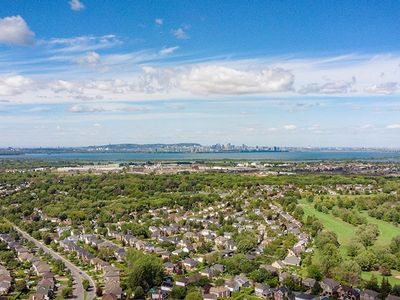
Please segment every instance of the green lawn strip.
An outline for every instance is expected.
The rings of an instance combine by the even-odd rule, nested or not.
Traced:
[[[346,248],[353,242],[354,236],[355,226],[345,222],[331,214],[326,214],[317,210],[313,206],[313,204],[302,198],[299,202],[305,213],[305,217],[313,215],[321,221],[324,226],[324,228],[337,234],[339,243],[342,245],[340,249],[343,255],[347,256]],[[390,223],[371,217],[365,212],[361,212],[361,214],[366,217],[367,221],[371,224],[375,224],[378,226],[380,233],[378,239],[373,247],[378,246],[387,246],[393,237],[400,235],[400,228]],[[395,284],[400,284],[400,272],[392,270],[392,276],[387,277],[392,285]],[[379,283],[382,277],[379,272],[374,271],[370,272],[362,272],[362,279],[368,280],[374,273],[378,278]],[[313,263],[318,263],[319,259],[319,254],[316,249],[312,257]]]
[[[355,226],[345,222],[338,218],[330,214],[326,214],[317,210],[313,206],[313,204],[302,198],[299,202],[305,213],[305,217],[310,216],[314,216],[320,220],[324,226],[324,228],[337,234],[339,243],[341,244],[341,252],[345,251],[347,246],[351,244],[354,238],[354,234]]]
[[[375,244],[377,246],[385,246],[389,244],[393,238],[399,235],[400,235],[400,227],[396,226],[395,225],[382,220],[377,219],[370,216],[369,216],[367,212],[361,212],[360,214],[365,217],[370,224],[375,224],[377,225],[380,232],[380,234]]]
[[[391,285],[400,285],[400,272],[392,270],[392,276],[386,277]],[[383,276],[378,272],[376,271],[373,271],[369,272],[362,272],[361,277],[365,280],[369,280],[374,274],[377,279],[378,279],[378,283],[380,283],[382,279]]]

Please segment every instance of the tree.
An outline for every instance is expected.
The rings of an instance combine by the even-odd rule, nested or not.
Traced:
[[[400,251],[400,235],[399,235],[395,237],[394,237],[391,242],[389,247],[392,254],[399,253]]]
[[[103,293],[103,291],[101,287],[99,286],[97,286],[96,289],[96,295],[97,297],[101,297]]]
[[[145,293],[142,287],[141,286],[137,286],[133,291],[134,297],[134,299],[140,299],[144,298],[145,294]]]
[[[236,254],[231,257],[224,259],[223,258],[223,263],[226,267],[228,273],[232,275],[237,275],[241,273],[245,273],[246,274],[251,272],[256,269],[257,266],[254,261],[249,261],[244,254]]]
[[[16,282],[15,286],[15,290],[18,292],[23,292],[27,291],[27,287],[25,282],[24,280],[20,280]]]
[[[174,287],[171,292],[171,297],[174,299],[184,299],[186,295],[187,291],[188,290],[184,287],[180,286],[174,286]]]
[[[376,263],[377,259],[374,253],[368,250],[364,250],[355,257],[356,262],[357,262],[363,271],[370,271],[374,265]]]
[[[319,282],[317,281],[313,287],[311,291],[311,294],[314,295],[318,295],[324,290],[321,287]]]
[[[394,286],[393,287],[392,292],[391,294],[396,296],[400,296],[400,285],[396,285]]]
[[[333,244],[331,243],[327,243],[320,251],[320,262],[319,260],[321,271],[325,274],[329,274],[332,268],[338,266],[342,259],[339,249]]]
[[[87,291],[88,291],[90,287],[90,283],[89,280],[85,279],[82,281],[83,288]]]
[[[370,280],[367,281],[365,285],[365,288],[368,289],[376,291],[379,291],[379,286],[377,278],[375,275],[372,275],[370,279]]]
[[[52,240],[50,235],[46,235],[43,240],[45,244],[46,245],[50,245],[50,244]]]
[[[54,261],[54,271],[59,274],[62,274],[63,273],[65,269],[65,265],[60,259]]]
[[[261,268],[256,270],[255,270],[249,274],[249,277],[256,282],[261,283],[265,282],[265,281],[274,277],[270,272],[263,268]]]
[[[360,252],[364,249],[362,244],[358,243],[353,243],[349,245],[347,249],[348,256],[353,257],[357,256]]]
[[[329,231],[323,231],[315,240],[315,244],[317,248],[321,249],[325,247],[328,244],[332,244],[337,247],[340,246],[339,242],[338,242],[336,233]]]
[[[357,240],[366,247],[372,246],[377,238],[379,234],[379,230],[376,224],[363,224],[359,226],[358,226],[356,230],[355,231],[355,235]]]
[[[242,232],[244,233],[240,233],[236,238],[237,248],[238,252],[243,253],[247,253],[251,250],[255,248],[257,245],[257,240],[254,234],[255,233],[249,232]]]
[[[185,300],[202,300],[203,298],[200,292],[196,291],[191,291],[193,292],[190,292],[186,295]]]
[[[61,296],[65,299],[68,299],[72,297],[73,295],[73,291],[72,287],[67,287],[63,288],[61,292]]]
[[[307,270],[308,276],[318,281],[322,280],[323,276],[323,275],[320,270],[318,266],[314,265],[310,265]]]
[[[361,270],[360,266],[355,261],[351,260],[347,260],[345,261],[344,261],[338,266],[337,271],[338,276],[340,279],[340,281],[346,283],[350,285],[357,284],[360,282]]]
[[[386,297],[390,294],[391,290],[391,286],[387,278],[383,277],[382,278],[380,290],[382,297],[382,299],[386,299]]]
[[[164,274],[162,264],[160,260],[151,255],[143,253],[139,251],[132,249],[128,251],[126,258],[130,271],[128,275],[127,285],[133,290],[138,286],[142,287],[144,291],[146,291],[153,286],[161,284]]]

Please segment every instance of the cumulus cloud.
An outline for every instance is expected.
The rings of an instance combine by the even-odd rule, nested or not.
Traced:
[[[174,47],[170,47],[161,49],[159,52],[160,55],[168,55],[173,53],[180,48],[178,47],[180,46],[176,46]]]
[[[137,84],[134,88],[137,91],[147,93],[163,92],[167,92],[174,88],[178,86],[179,77],[179,73],[176,69],[170,68],[165,68],[159,69],[148,66],[144,66],[142,69],[143,73],[139,78],[139,82]]]
[[[81,36],[70,38],[55,38],[40,42],[50,47],[54,52],[85,52],[94,51],[100,49],[111,48],[118,45],[122,43],[120,39],[116,35],[93,36],[88,35],[86,36]]]
[[[0,18],[0,43],[8,44],[23,45],[29,45],[34,43],[34,39],[35,35],[30,29],[25,21],[21,16],[17,15],[17,16],[6,17],[4,18]]]
[[[231,95],[266,93],[288,91],[292,89],[294,78],[293,74],[286,70],[277,68],[275,69],[265,69],[261,71],[244,71],[222,66],[211,65],[209,66],[198,66],[191,69],[188,74],[184,75],[180,83],[181,88],[195,94],[227,94]]]
[[[174,36],[178,39],[185,40],[190,39],[189,33],[188,35],[186,28],[181,27],[180,28],[174,29],[171,31]]]
[[[113,112],[132,112],[143,111],[148,110],[144,107],[139,106],[121,105],[116,104],[114,105],[110,104],[100,105],[77,105],[79,104],[71,106],[68,110],[69,112],[74,113],[92,113]]]
[[[294,130],[298,127],[297,126],[292,124],[287,124],[289,125],[285,125],[282,127],[286,130]]]
[[[396,124],[391,124],[385,127],[388,129],[400,129],[400,123]]]
[[[155,20],[155,24],[159,25],[159,26],[163,25],[163,19],[161,18],[156,18]]]
[[[365,88],[365,91],[369,93],[377,94],[381,94],[388,95],[392,94],[399,90],[400,85],[396,82],[388,82],[380,84],[370,86],[370,87]]]
[[[23,93],[24,92],[32,88],[33,84],[33,81],[29,78],[19,75],[11,75],[7,76],[1,76],[0,79],[0,96],[10,96]]]
[[[330,81],[322,84],[318,83],[311,83],[304,86],[297,91],[301,94],[345,94],[350,92],[352,88],[352,87],[356,81],[354,77],[353,77],[351,81]]]
[[[57,93],[63,92],[72,93],[78,93],[82,92],[82,88],[76,83],[71,81],[60,80],[56,80],[56,81],[50,83],[49,86],[51,90]]]
[[[89,51],[91,52],[87,52],[86,55],[80,57],[76,60],[79,64],[83,65],[87,65],[93,67],[97,66],[100,62],[100,54],[94,51]]]
[[[69,2],[69,3],[71,10],[78,11],[84,10],[85,9],[85,5],[79,0],[72,0],[70,1]]]

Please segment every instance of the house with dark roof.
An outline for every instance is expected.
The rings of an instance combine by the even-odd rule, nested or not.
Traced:
[[[368,289],[364,289],[360,294],[360,300],[379,300],[380,298],[380,294],[378,292]]]
[[[323,291],[322,295],[327,296],[333,296],[334,293],[339,285],[339,283],[334,280],[330,278],[324,278],[320,283],[321,287]]]
[[[300,293],[294,293],[294,299],[297,300],[314,300],[318,299],[318,297],[310,294]]]

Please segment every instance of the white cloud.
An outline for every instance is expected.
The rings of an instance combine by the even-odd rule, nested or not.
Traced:
[[[174,36],[178,39],[185,40],[190,39],[190,37],[186,30],[186,29],[183,28],[183,27],[179,27],[181,28],[174,29],[171,31]]]
[[[91,105],[77,105],[79,104],[71,106],[68,110],[69,112],[74,113],[92,113],[113,112],[132,112],[145,111],[148,109],[147,108],[139,106],[122,105],[116,104]]]
[[[41,41],[41,44],[48,46],[55,52],[83,52],[94,51],[100,49],[111,48],[118,45],[122,43],[118,37],[114,35],[105,35],[103,36],[81,36],[70,38],[54,38],[49,40]]]
[[[159,25],[159,26],[163,25],[163,19],[161,18],[156,18],[155,20],[155,24]]]
[[[99,65],[100,61],[100,56],[97,52],[93,51],[89,51],[91,52],[87,52],[84,56],[82,56],[76,59],[77,63],[91,67],[95,67]]]
[[[50,83],[49,86],[51,90],[57,93],[63,92],[72,93],[78,93],[82,92],[82,88],[76,83],[71,81],[60,80],[56,80],[56,81]]]
[[[391,124],[385,127],[388,129],[400,129],[400,123],[398,124]]]
[[[0,96],[10,96],[20,94],[26,91],[31,89],[33,85],[33,81],[29,78],[19,75],[11,75],[7,76],[1,76],[0,79]]]
[[[285,125],[282,127],[286,130],[294,130],[298,127],[297,126],[292,124],[287,124],[289,125]]]
[[[168,55],[173,53],[180,48],[178,47],[180,46],[176,46],[174,47],[164,48],[159,51],[159,54],[162,55]]]
[[[47,107],[35,107],[28,109],[27,112],[36,113],[42,113],[51,111],[51,109]]]
[[[365,124],[360,127],[360,128],[364,130],[367,129],[374,129],[375,127],[375,125],[371,124]]]
[[[34,43],[34,39],[35,35],[30,29],[25,21],[21,16],[17,15],[17,16],[6,17],[4,18],[0,18],[0,43],[22,45],[29,45]]]
[[[380,57],[369,67],[371,59],[363,57],[339,58],[325,58],[325,63],[315,59],[260,58],[243,60],[226,59],[206,60],[200,63],[196,60],[165,62],[161,53],[169,53],[176,51],[174,47],[125,53],[102,51],[100,56],[96,49],[113,45],[116,36],[93,37],[87,36],[69,39],[53,39],[44,44],[45,50],[58,51],[62,52],[47,58],[39,58],[35,63],[26,59],[15,63],[11,58],[0,60],[0,69],[12,67],[20,74],[28,74],[35,82],[35,91],[6,99],[15,103],[38,103],[43,104],[53,102],[74,103],[79,100],[88,101],[106,100],[112,102],[151,100],[198,99],[205,95],[220,98],[231,96],[232,101],[239,99],[242,94],[254,97],[263,96],[267,98],[283,96],[292,99],[299,97],[300,92],[317,96],[329,95],[347,97],[350,92],[352,97],[360,97],[372,94],[372,90],[365,89],[383,81],[379,75],[384,72],[386,82],[398,82],[398,64],[400,56]],[[312,103],[298,100],[290,101],[283,100],[284,108],[290,112],[301,111],[317,108],[324,104],[319,101]],[[91,69],[76,68],[70,61],[82,63],[100,71],[106,68],[107,72],[95,72]],[[349,70],[342,70],[343,66],[349,66]],[[39,40],[37,48],[43,46]],[[357,77],[357,81],[351,79],[353,75]],[[374,76],[371,75],[373,68],[376,72]],[[400,87],[394,94],[399,94]]]
[[[356,81],[354,77],[353,77],[352,81],[332,81],[321,84],[317,83],[311,83],[306,85],[301,88],[297,91],[301,94],[342,94],[349,93],[351,90],[353,85]]]
[[[222,66],[210,65],[208,66],[198,66],[191,69],[188,74],[184,75],[180,83],[181,88],[195,94],[223,94],[230,95],[234,94],[238,95],[243,94],[257,94],[287,91],[291,90],[294,81],[294,77],[292,73],[286,70],[280,69],[265,69],[261,71],[244,71]]]
[[[69,3],[71,10],[78,11],[84,10],[85,9],[85,5],[79,0],[72,0],[70,1],[69,2]]]
[[[365,88],[365,91],[369,93],[378,94],[382,94],[387,95],[392,94],[398,91],[400,86],[399,83],[395,82],[387,82],[385,83],[372,85],[372,86]]]

